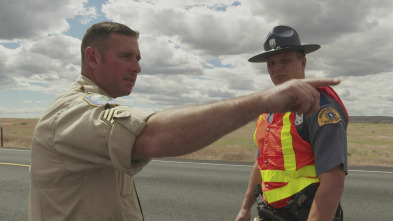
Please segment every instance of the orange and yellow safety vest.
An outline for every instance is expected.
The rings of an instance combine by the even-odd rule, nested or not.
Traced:
[[[320,183],[316,175],[314,154],[312,146],[302,138],[298,133],[295,123],[296,113],[286,112],[288,113],[278,113],[274,114],[272,122],[268,123],[267,114],[263,114],[259,117],[254,135],[254,138],[259,150],[258,164],[262,179],[262,186],[263,196],[266,202],[273,207],[278,208],[285,206],[290,197],[297,193],[304,188],[313,183]],[[329,86],[325,88],[319,88],[333,98],[346,110],[338,96]]]

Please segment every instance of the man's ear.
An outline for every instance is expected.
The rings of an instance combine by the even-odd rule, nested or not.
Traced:
[[[87,65],[94,69],[95,69],[95,67],[98,63],[99,57],[100,55],[98,51],[94,48],[89,46],[85,50],[85,60]]]
[[[304,55],[301,61],[303,69],[304,70],[306,66],[307,60],[305,56]]]

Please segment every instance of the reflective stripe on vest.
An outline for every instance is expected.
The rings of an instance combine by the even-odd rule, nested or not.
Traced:
[[[291,133],[291,127],[293,123],[290,118],[291,114],[290,111],[283,116],[280,137],[281,147],[266,147],[269,148],[281,148],[283,161],[283,170],[278,168],[282,166],[272,163],[270,166],[274,168],[270,169],[261,169],[264,166],[259,164],[260,171],[263,181],[263,185],[278,183],[284,184],[276,188],[264,189],[263,193],[265,200],[269,203],[275,202],[289,197],[295,194],[310,184],[320,182],[316,176],[315,165],[307,165],[297,168],[297,165],[294,144],[292,143],[293,139],[298,139],[296,145],[303,142],[303,140],[299,141],[300,137],[301,136],[294,138]],[[258,123],[257,128],[254,134],[254,138],[258,146],[257,137],[257,129],[267,129],[265,128],[260,128],[261,123],[264,119],[267,123],[267,118],[261,116]],[[260,150],[260,155],[262,155],[262,148],[258,147]],[[264,137],[264,139],[270,139],[265,137]],[[270,141],[263,141],[270,143]],[[264,116],[268,116],[265,113]],[[270,132],[274,134],[274,131]],[[279,134],[279,131],[275,132]]]

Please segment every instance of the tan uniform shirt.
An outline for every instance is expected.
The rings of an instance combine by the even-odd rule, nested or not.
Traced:
[[[29,209],[29,221],[46,221],[69,220],[75,221],[100,220],[132,221],[143,220],[143,217],[134,183],[134,176],[151,160],[131,160],[132,149],[135,139],[142,131],[150,114],[140,112],[132,108],[119,105],[94,83],[82,75],[76,82],[75,87],[54,101],[38,123],[34,132],[32,144],[30,175],[31,179]]]

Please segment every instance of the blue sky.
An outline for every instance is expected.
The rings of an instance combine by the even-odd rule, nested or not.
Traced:
[[[94,23],[107,20],[123,23],[140,32],[139,44],[142,54],[141,65],[142,69],[133,92],[130,96],[117,99],[123,104],[154,111],[179,106],[211,102],[251,93],[273,87],[264,64],[250,64],[247,59],[261,51],[263,42],[268,32],[276,25],[284,24],[294,27],[298,32],[303,44],[314,43],[322,45],[320,50],[307,55],[306,77],[310,78],[323,77],[339,77],[343,82],[335,88],[347,107],[350,115],[385,116],[393,116],[393,83],[393,63],[390,53],[393,49],[393,42],[390,38],[393,34],[393,3],[389,1],[348,0],[339,2],[326,0],[294,2],[290,0],[277,1],[273,0],[260,1],[256,0],[148,0],[144,1],[118,0],[81,1],[77,0],[54,0],[47,2],[36,0],[14,0],[0,3],[0,88],[0,118],[39,118],[51,102],[64,91],[70,88],[80,73],[80,56],[79,51],[80,41],[86,29]]]

